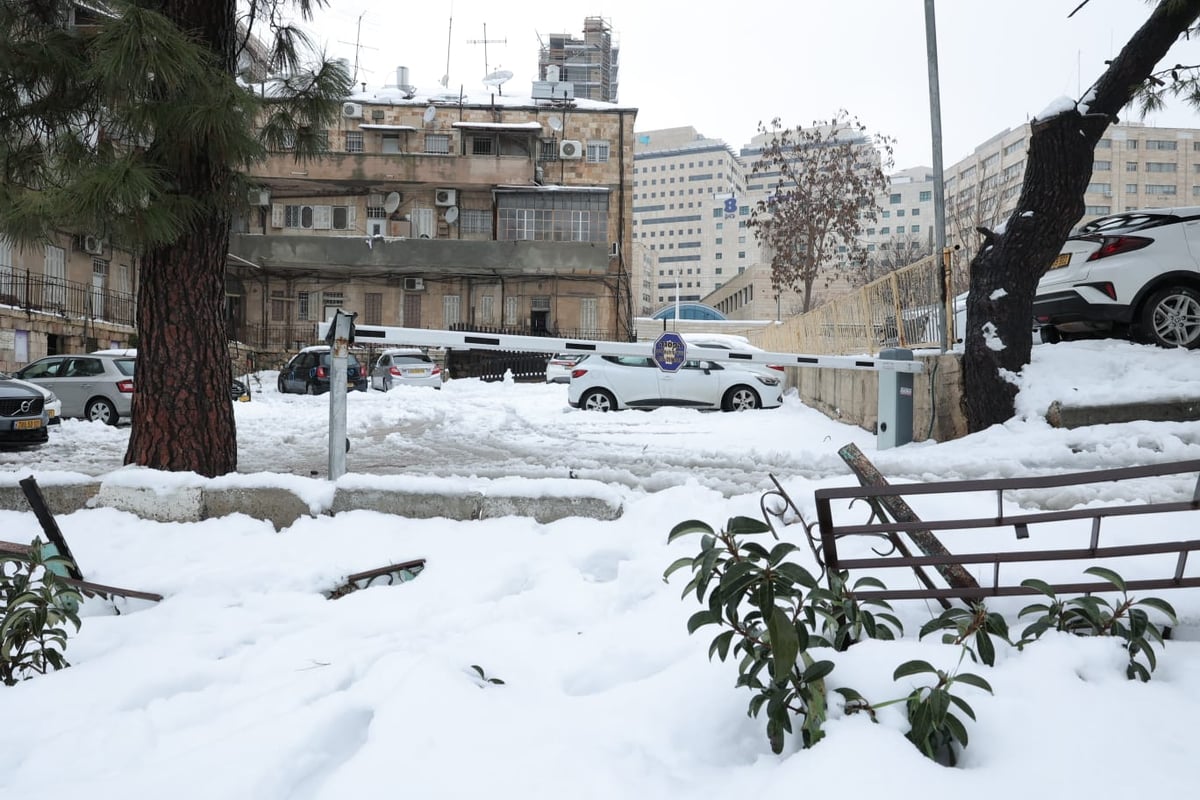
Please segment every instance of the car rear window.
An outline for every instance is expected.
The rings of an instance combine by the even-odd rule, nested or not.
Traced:
[[[420,364],[431,363],[431,359],[427,356],[423,355],[395,355],[393,358],[393,363],[402,364]]]
[[[331,364],[331,352],[322,352],[320,355],[320,363],[324,366],[329,367]],[[357,358],[352,352],[348,356],[348,365],[359,366],[360,363]]]
[[[134,376],[136,360],[131,358],[127,359],[116,359],[114,362],[118,369],[122,374],[130,377]]]

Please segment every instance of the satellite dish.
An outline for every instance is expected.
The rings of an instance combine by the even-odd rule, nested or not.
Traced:
[[[453,224],[459,218],[459,210],[457,206],[451,206],[444,212],[444,219],[449,224]]]
[[[562,118],[556,115],[553,115],[548,118],[548,123],[551,129],[557,132],[563,130],[563,122]]]
[[[425,110],[423,114],[423,119],[425,123],[429,123],[433,121],[435,117],[436,113],[436,109],[433,105],[429,105]]]
[[[398,208],[401,201],[401,197],[399,193],[393,191],[388,194],[385,200],[384,209],[388,214],[395,212]]]
[[[513,71],[501,69],[490,73],[483,78],[483,83],[488,86],[499,87],[504,83],[513,77]]]

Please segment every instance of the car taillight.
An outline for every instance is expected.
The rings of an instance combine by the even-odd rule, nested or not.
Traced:
[[[119,392],[124,393],[132,393],[134,390],[134,383],[132,379],[128,379],[117,382],[116,386]]]
[[[439,375],[441,371],[440,367],[436,365],[434,365],[432,369],[432,375]]]
[[[579,368],[572,370],[571,375],[572,379],[580,378],[587,374],[588,370],[583,368]]]
[[[402,371],[397,367],[393,365],[389,369],[390,374],[394,376],[402,376]]]
[[[1154,241],[1150,238],[1131,236],[1107,236],[1101,238],[1101,246],[1088,257],[1087,261],[1093,261],[1110,256],[1133,251],[1146,247]]]
[[[325,379],[327,376],[326,369],[322,366],[318,366],[315,371],[315,377],[319,379]]]
[[[781,372],[785,372],[786,368],[782,365],[768,364],[767,366],[769,369],[776,370]]]

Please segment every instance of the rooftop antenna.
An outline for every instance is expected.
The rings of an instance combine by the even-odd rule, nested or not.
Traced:
[[[359,71],[359,59],[360,51],[364,48],[374,50],[378,50],[378,48],[361,45],[361,25],[362,19],[366,12],[365,11],[359,15],[357,22],[356,35],[356,39],[353,43],[339,39],[340,44],[353,44],[355,51],[354,71],[351,83],[357,82],[357,78]],[[365,90],[365,82],[364,84],[364,92]],[[369,71],[364,69],[363,71]]]
[[[448,88],[449,72],[451,49],[451,37],[453,17],[453,5],[451,2],[448,28],[446,65],[445,72],[440,82],[443,88]]]
[[[483,39],[469,39],[466,43],[473,44],[484,44],[485,68],[485,74],[491,73],[487,52],[487,44],[494,43],[506,44],[506,39],[488,39],[486,31],[486,23],[483,23]]]

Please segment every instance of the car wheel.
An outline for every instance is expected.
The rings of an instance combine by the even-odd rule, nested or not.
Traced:
[[[1042,343],[1051,344],[1055,344],[1061,341],[1062,337],[1057,328],[1048,325],[1039,327],[1039,337]]]
[[[585,410],[606,412],[616,410],[617,406],[616,401],[612,394],[604,390],[597,389],[588,391],[581,399],[580,404],[580,408]]]
[[[286,393],[286,388],[284,379],[283,379],[282,374],[278,379],[277,385],[277,389],[279,393]]]
[[[1180,347],[1192,349],[1200,345],[1200,292],[1185,286],[1173,286],[1155,292],[1146,303],[1141,314],[1141,329],[1153,344],[1168,348]]]
[[[101,422],[110,425],[116,425],[119,419],[117,411],[115,407],[110,401],[105,398],[95,398],[90,400],[85,408],[85,418],[90,421],[97,422]]]
[[[306,389],[305,393],[309,395],[315,395],[319,394],[316,384],[312,382],[306,383]]]
[[[722,400],[722,411],[739,411],[758,408],[761,404],[758,394],[751,388],[747,386],[735,386],[728,391]]]

